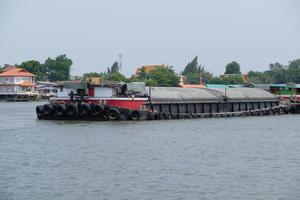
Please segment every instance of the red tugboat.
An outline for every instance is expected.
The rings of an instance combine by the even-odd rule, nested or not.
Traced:
[[[88,119],[90,120],[92,116],[94,120],[109,120],[125,119],[139,120],[142,116],[140,115],[146,111],[146,105],[148,101],[148,98],[145,92],[145,83],[142,82],[138,83],[123,84],[111,82],[103,83],[99,84],[95,83],[87,83],[80,81],[69,81],[59,85],[59,91],[57,97],[50,98],[50,104],[45,104],[42,109],[41,105],[37,107],[37,114],[40,119]],[[123,116],[125,111],[127,116]]]
[[[267,91],[255,88],[228,88],[224,90],[220,89],[196,88],[162,87],[145,87],[145,83],[141,82],[128,83],[124,84],[94,84],[77,81],[71,82],[67,82],[60,86],[58,97],[50,99],[50,104],[41,105],[36,107],[36,112],[39,119],[70,120],[144,120],[167,119],[198,118],[240,116],[249,116],[300,113],[300,108],[299,104],[280,105],[280,97]]]
[[[147,99],[145,92],[145,83],[141,82],[138,83],[128,84],[112,83],[112,82],[100,84],[90,83],[86,83],[79,81],[69,81],[60,86],[59,85],[60,89],[58,93],[58,97],[50,98],[50,102],[53,104],[57,103],[62,104],[73,102],[77,102],[100,105],[105,105],[109,106],[114,107],[124,108],[132,110],[144,110],[143,104],[145,106]]]

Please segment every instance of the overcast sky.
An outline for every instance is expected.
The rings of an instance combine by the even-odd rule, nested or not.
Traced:
[[[247,1],[229,0],[224,1],[218,0],[114,0],[86,0],[82,1],[66,0],[0,0],[0,65],[19,63],[23,61],[34,59],[42,62],[48,57],[54,57],[61,54],[65,54],[73,60],[72,74],[81,74],[92,71],[101,72],[117,60],[120,52],[123,56],[123,64],[122,73],[129,75],[134,73],[137,65],[162,63],[173,65],[177,72],[182,71],[184,67],[194,56],[198,55],[200,63],[215,74],[223,74],[225,65],[233,60],[239,62],[244,73],[250,70],[266,70],[269,63],[277,61],[286,64],[289,60],[300,58],[300,0],[251,0]]]

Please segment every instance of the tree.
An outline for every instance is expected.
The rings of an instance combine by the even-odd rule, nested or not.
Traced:
[[[287,81],[286,71],[286,67],[283,65],[277,62],[275,64],[271,63],[269,66],[270,70],[265,71],[265,74],[270,76],[272,78],[272,82],[281,84],[282,83],[286,83]]]
[[[178,77],[172,68],[173,67],[167,68],[169,67],[159,67],[161,68],[154,69],[154,70],[150,72],[150,79],[157,82],[157,86],[171,86],[175,87],[178,86],[179,82],[179,78]]]
[[[94,77],[106,77],[107,75],[107,74],[102,72],[100,73],[94,72],[91,72],[83,74],[83,79]]]
[[[153,87],[158,86],[158,85],[157,81],[153,80],[146,80],[145,83],[146,86],[152,86]]]
[[[24,69],[36,75],[36,79],[39,81],[45,81],[47,78],[47,70],[45,66],[38,61],[33,60],[29,60],[29,61],[22,62],[19,66]]]
[[[300,83],[300,59],[295,59],[297,60],[290,61],[287,69],[287,77],[289,78],[287,78],[289,82]]]
[[[147,73],[144,66],[141,68],[140,69],[138,72],[138,75],[139,79],[144,80],[148,80],[149,78],[149,73]]]
[[[108,75],[107,79],[108,77],[108,80],[115,81],[124,81],[125,82],[126,81],[126,77],[120,73],[118,72],[112,72]]]
[[[219,77],[213,76],[215,77],[210,78],[207,82],[209,84],[224,84],[224,81]]]
[[[64,55],[57,56],[55,59],[50,58],[50,57],[46,60],[44,65],[46,68],[49,81],[62,81],[69,80],[70,78],[70,73],[72,62],[72,60],[66,57],[65,53]]]
[[[206,81],[212,77],[212,74],[206,71],[205,71],[204,67],[200,64],[198,64],[198,56],[196,56],[192,61],[187,64],[183,72],[181,73],[187,77],[187,83],[192,84],[199,84],[200,82],[201,77],[203,81]]]
[[[187,64],[183,72],[181,73],[184,75],[186,75],[192,73],[197,73],[198,71],[198,66],[199,68],[198,63],[198,56],[196,56],[192,61]]]
[[[243,80],[242,76],[225,76],[221,77],[213,77],[207,82],[210,84],[224,84],[228,85],[239,84],[243,84]]]
[[[253,71],[249,71],[248,74],[248,79],[250,83],[259,84],[259,83],[263,83],[263,79],[264,75],[263,72]]]
[[[244,82],[243,78],[241,77],[243,76],[228,76],[230,77],[225,77],[223,78],[224,84],[234,85],[235,84],[243,84]]]
[[[198,83],[200,82],[200,78],[202,78],[202,81],[206,82],[207,81],[214,76],[213,75],[213,74],[205,70],[204,66],[200,65],[199,64],[198,71]]]
[[[234,61],[226,65],[226,69],[225,74],[241,74],[240,67],[240,65],[236,62]]]
[[[119,71],[119,66],[118,62],[114,62],[110,69],[110,73],[120,72]]]

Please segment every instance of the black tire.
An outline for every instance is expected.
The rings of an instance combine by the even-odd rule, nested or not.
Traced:
[[[287,106],[283,108],[283,112],[286,114],[289,114],[291,110],[289,106]]]
[[[86,103],[81,103],[78,108],[80,114],[82,115],[86,115],[90,114],[91,108],[90,104]]]
[[[44,114],[47,115],[51,115],[53,111],[53,106],[50,104],[45,104],[43,107]]]
[[[67,105],[66,103],[67,115],[67,116],[74,117],[78,115],[78,109],[76,105],[72,103],[68,103]]]
[[[297,109],[295,105],[292,105],[290,111],[290,113],[295,114],[297,111]]]
[[[54,107],[55,115],[60,116],[64,116],[66,114],[67,110],[66,106],[63,104],[56,104],[58,105],[54,105]]]
[[[40,105],[36,107],[36,113],[38,117],[39,118],[43,116],[44,114],[44,112],[43,105]]]
[[[135,110],[130,110],[128,114],[128,118],[131,120],[136,121],[140,120],[141,114],[139,111]]]
[[[154,113],[154,120],[160,120],[161,118],[161,114],[157,113]]]
[[[171,113],[171,119],[177,119],[177,114],[175,113]]]
[[[172,114],[170,113],[167,114],[167,119],[172,119]]]
[[[104,110],[103,106],[101,105],[95,104],[91,104],[91,107],[90,114],[92,117],[101,116],[103,114]]]
[[[116,108],[111,108],[107,110],[106,114],[109,120],[118,120],[120,117],[120,111]]]
[[[163,119],[168,119],[168,115],[165,113],[160,113],[160,118]]]
[[[149,112],[148,115],[148,120],[155,120],[155,115],[157,114],[153,112]]]
[[[177,115],[177,119],[184,119],[184,115],[182,113],[178,113]]]

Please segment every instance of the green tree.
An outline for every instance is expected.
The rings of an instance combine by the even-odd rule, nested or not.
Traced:
[[[232,62],[226,65],[226,69],[225,74],[241,74],[240,67],[240,66],[236,61],[232,61]]]
[[[184,75],[190,74],[193,73],[198,73],[198,66],[199,68],[198,63],[198,56],[194,57],[192,61],[187,64],[183,72],[181,73]]]
[[[223,78],[224,84],[230,85],[239,84],[243,84],[244,82],[242,76],[231,76]]]
[[[113,81],[122,81],[126,82],[127,80],[125,76],[118,72],[112,72],[108,75],[107,79]]]
[[[264,76],[263,72],[253,71],[249,71],[248,74],[248,81],[251,83],[258,84],[263,83]]]
[[[118,62],[114,62],[110,69],[110,73],[112,73],[119,72],[120,68],[119,70],[119,66]]]
[[[58,56],[54,59],[53,59],[49,57],[45,62],[44,66],[46,67],[49,81],[61,81],[70,80],[70,73],[72,62],[71,58],[70,60],[65,54],[63,55]]]
[[[169,67],[161,67],[154,70],[150,73],[150,79],[157,82],[157,86],[174,86],[174,87],[178,86],[179,82],[179,78],[178,77],[172,68],[173,67],[167,68]]]
[[[138,73],[138,76],[140,80],[148,80],[149,79],[149,75],[146,71],[144,66],[143,66]]]
[[[45,66],[38,61],[32,60],[27,61],[23,62],[18,66],[36,75],[36,79],[39,81],[45,81],[47,78],[47,70]]]
[[[158,85],[157,81],[153,80],[146,80],[145,83],[146,86],[152,86],[153,87],[158,86]]]
[[[207,82],[209,84],[224,84],[224,81],[219,77],[213,76],[215,77],[210,78]]]
[[[277,62],[275,63],[271,63],[269,66],[270,70],[264,72],[267,72],[264,74],[269,74],[267,75],[271,76],[271,77],[273,81],[271,82],[276,83],[286,83],[287,81],[287,74],[286,67],[283,65]]]
[[[222,77],[213,77],[207,82],[210,84],[221,84],[230,85],[239,84],[243,84],[243,78],[240,76],[226,76]]]
[[[300,59],[295,59],[297,60],[290,61],[288,67],[287,72],[288,82],[300,83]]]
[[[190,73],[186,75],[187,81],[189,84],[199,84],[200,82],[199,78],[199,74],[197,73]]]
[[[83,74],[83,79],[94,77],[106,77],[107,75],[107,74],[102,72],[100,73],[94,72],[91,72]]]
[[[199,84],[200,82],[201,77],[203,81],[207,81],[208,79],[212,78],[212,74],[209,72],[205,71],[204,67],[202,65],[198,64],[198,56],[196,56],[192,61],[187,64],[183,72],[181,73],[187,77],[187,83],[192,84]]]

